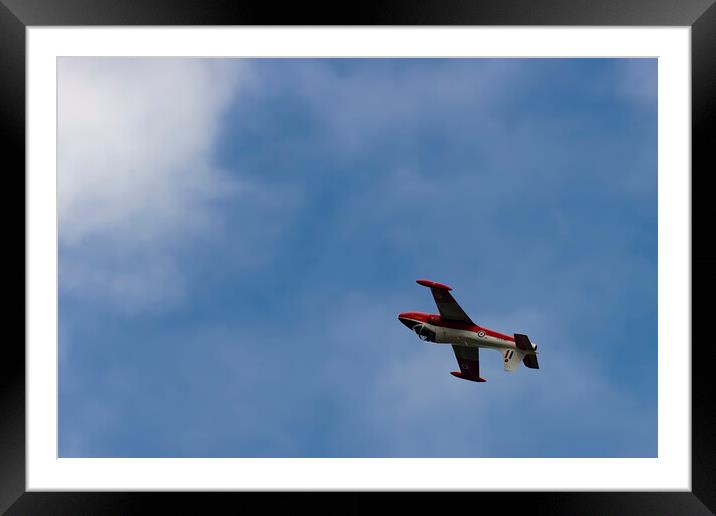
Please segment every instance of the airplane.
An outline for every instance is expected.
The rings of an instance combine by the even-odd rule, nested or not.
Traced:
[[[440,314],[430,314],[418,312],[405,312],[398,315],[399,321],[416,333],[421,340],[434,343],[448,343],[452,345],[460,370],[451,372],[456,378],[477,382],[486,382],[479,374],[479,348],[495,349],[502,354],[504,363],[504,371],[513,372],[521,361],[529,369],[539,369],[537,357],[537,346],[531,342],[527,335],[515,333],[513,337],[476,325],[462,309],[450,293],[452,287],[428,280],[417,280],[418,284],[430,288]]]

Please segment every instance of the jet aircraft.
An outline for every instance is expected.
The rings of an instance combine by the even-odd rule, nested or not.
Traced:
[[[417,283],[430,288],[440,314],[430,314],[418,312],[401,312],[398,317],[399,321],[416,333],[421,340],[434,343],[447,343],[452,345],[460,370],[451,372],[454,377],[477,382],[486,382],[479,374],[479,348],[494,349],[501,353],[504,363],[504,370],[511,372],[523,362],[526,367],[532,369],[539,369],[537,358],[537,346],[531,342],[527,335],[515,333],[512,337],[475,324],[459,305],[450,293],[452,289],[446,285],[427,280],[417,280]]]

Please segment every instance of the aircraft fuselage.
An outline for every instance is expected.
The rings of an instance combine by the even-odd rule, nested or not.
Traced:
[[[416,312],[406,312],[399,314],[399,321],[416,333],[421,340],[437,343],[451,344],[469,347],[491,348],[499,351],[512,349],[516,349],[514,337],[472,324],[445,320],[438,314],[431,314]]]

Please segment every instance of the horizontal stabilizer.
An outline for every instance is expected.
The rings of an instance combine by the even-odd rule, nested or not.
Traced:
[[[535,369],[539,369],[539,366],[536,354],[529,354],[524,357],[523,361],[524,365],[528,368]]]
[[[527,335],[519,334],[514,334],[515,342],[517,348],[523,351],[533,351],[534,347],[530,341]]]
[[[532,369],[539,369],[539,366],[536,353],[537,348],[529,339],[527,335],[521,334],[514,334],[515,344],[518,349],[524,353],[524,357],[522,360],[525,366]]]

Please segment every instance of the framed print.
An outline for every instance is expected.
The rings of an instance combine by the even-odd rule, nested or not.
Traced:
[[[170,504],[175,491],[204,492],[180,501],[185,510],[263,490],[289,511],[306,496],[285,491],[339,492],[350,511],[378,502],[374,491],[456,491],[468,505],[509,496],[512,507],[551,514],[623,512],[708,514],[714,507],[710,348],[693,330],[692,272],[711,264],[705,249],[692,256],[692,230],[710,219],[694,209],[693,171],[710,165],[716,10],[709,2],[567,6],[561,2],[448,4],[366,9],[349,19],[332,13],[280,12],[226,3],[154,5],[6,1],[2,8],[3,109],[9,153],[26,172],[25,344],[7,347],[11,374],[4,376],[2,509],[11,513],[137,512],[152,498]]]

